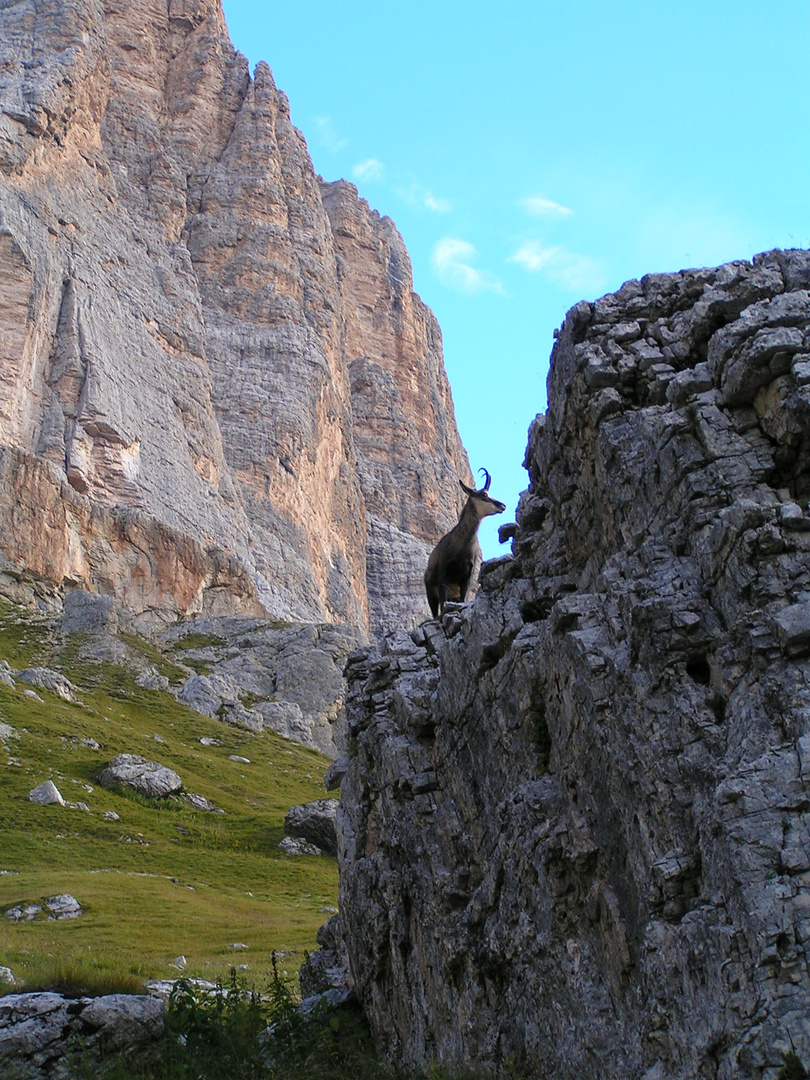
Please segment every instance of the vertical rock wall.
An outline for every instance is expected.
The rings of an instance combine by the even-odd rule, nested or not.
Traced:
[[[258,64],[254,79],[229,40],[219,0],[47,0],[34,6],[19,0],[0,12],[0,178],[0,444],[49,462],[55,491],[64,480],[93,505],[124,506],[184,534],[204,549],[224,549],[244,566],[264,610],[288,618],[343,620],[376,630],[421,617],[421,566],[432,543],[454,522],[459,502],[458,477],[469,475],[441,362],[440,334],[432,317],[413,293],[408,257],[394,227],[373,214],[349,184],[325,203],[305,145],[266,64]],[[374,394],[356,392],[355,366],[361,358],[393,380],[395,392],[370,441],[367,435]],[[83,573],[87,559],[77,550],[71,573],[89,589],[124,587]],[[353,232],[376,240],[351,247],[346,238]],[[42,537],[16,537],[35,553]],[[373,328],[363,315],[363,304],[374,307]],[[56,563],[61,554],[49,551],[39,561]],[[402,449],[401,431],[418,428]],[[363,300],[363,281],[376,293]],[[387,545],[404,557],[384,556]]]
[[[351,758],[341,791],[341,915],[354,979],[382,1049],[397,1063],[518,1061],[530,1074],[564,1080],[778,1080],[791,1053],[810,1068],[810,832],[810,255],[794,250],[708,270],[650,276],[569,312],[552,355],[547,412],[532,425],[526,459],[531,484],[520,500],[512,557],[485,564],[482,590],[472,606],[355,654],[349,669]]]

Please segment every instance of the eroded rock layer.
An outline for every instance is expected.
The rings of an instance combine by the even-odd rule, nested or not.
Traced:
[[[481,592],[472,606],[355,654],[350,663],[350,756],[339,815],[342,919],[354,979],[382,1049],[398,1063],[518,1061],[531,1074],[569,1080],[692,1080],[696,1078],[777,1080],[810,1065],[810,511],[810,255],[793,250],[713,269],[647,277],[568,313],[552,355],[547,412],[532,425],[526,459],[531,484],[521,499],[511,557],[485,565]]]
[[[264,612],[293,619],[343,621],[377,631],[422,616],[421,573],[431,545],[454,522],[459,503],[458,478],[470,475],[454,421],[436,320],[413,293],[408,256],[392,222],[376,215],[347,183],[322,186],[266,63],[253,76],[229,40],[219,0],[44,0],[12,0],[0,13],[0,444],[48,466],[55,487],[66,480],[87,509],[123,507],[205,550],[222,549],[242,567]],[[80,585],[120,596],[134,585],[123,564],[105,579],[93,574],[92,539],[78,531],[70,554],[48,546],[59,537],[25,533],[7,516],[0,521],[0,546],[17,566],[11,549],[29,548],[34,562],[84,564]]]

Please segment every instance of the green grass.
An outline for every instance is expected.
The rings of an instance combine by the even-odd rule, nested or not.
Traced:
[[[183,974],[222,979],[234,963],[248,964],[251,979],[269,978],[271,951],[282,953],[282,966],[292,974],[315,943],[316,930],[328,917],[321,909],[336,904],[337,868],[334,858],[283,856],[278,849],[285,812],[293,805],[324,796],[322,776],[329,763],[323,755],[269,732],[258,736],[188,710],[168,694],[136,687],[132,673],[115,665],[82,659],[79,641],[61,652],[59,667],[77,687],[81,703],[69,703],[41,689],[42,703],[26,694],[22,682],[13,690],[0,684],[0,722],[11,725],[19,735],[0,747],[0,803],[3,819],[0,853],[0,912],[62,892],[74,894],[86,912],[77,919],[13,923],[0,914],[0,961],[30,988],[64,983],[67,976],[93,986],[179,975],[172,961],[183,954],[189,964]],[[124,790],[106,792],[95,780],[102,766],[120,752],[136,753],[177,770],[186,790],[206,797],[226,813],[199,812],[181,800],[151,801]],[[0,602],[0,656],[17,669],[33,663],[56,664],[49,623]],[[67,802],[88,804],[89,810],[31,804],[28,791],[51,778]],[[127,634],[127,644],[149,655],[153,647]],[[232,753],[251,759],[249,765],[229,761]],[[200,737],[218,738],[219,746],[202,746]],[[81,744],[86,738],[101,744],[97,750]],[[119,814],[119,821],[104,820],[109,809]],[[250,948],[232,951],[234,942]]]

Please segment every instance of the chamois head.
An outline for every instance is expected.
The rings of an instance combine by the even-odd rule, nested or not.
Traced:
[[[491,478],[486,468],[481,470],[485,477],[485,485],[479,489],[474,489],[459,481],[468,498],[457,525],[441,539],[431,554],[424,577],[428,601],[433,617],[437,616],[448,599],[465,601],[473,568],[478,554],[477,535],[479,524],[484,517],[504,512],[506,505],[488,495]]]
[[[485,483],[481,489],[472,489],[461,481],[459,481],[461,487],[472,501],[479,520],[487,516],[504,512],[506,508],[505,504],[492,498],[488,493],[491,480],[490,474],[483,468],[478,470],[485,475]]]

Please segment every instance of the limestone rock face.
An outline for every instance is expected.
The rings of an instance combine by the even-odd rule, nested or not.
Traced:
[[[62,1061],[77,1041],[101,1063],[106,1055],[125,1048],[157,1041],[164,1035],[164,1005],[158,997],[117,994],[93,998],[67,998],[55,992],[9,994],[0,998],[0,1064],[8,1075],[38,1080],[65,1075]]]
[[[791,1054],[810,1067],[808,939],[810,900],[810,630],[810,254],[793,250],[713,269],[647,277],[568,313],[552,355],[547,413],[532,424],[526,458],[531,484],[520,500],[512,556],[486,564],[476,602],[409,633],[393,634],[350,658],[349,733],[356,753],[345,759],[338,820],[342,927],[354,983],[382,1049],[399,1064],[515,1062],[561,1080],[777,1079]]]
[[[372,213],[350,185],[322,186],[266,63],[253,75],[229,41],[219,0],[146,0],[137,4],[11,0],[0,15],[0,544],[10,568],[107,594],[153,618],[197,613],[271,615],[376,628],[422,617],[421,572],[424,553],[454,521],[459,504],[458,478],[470,475],[453,417],[436,322],[413,293],[408,257],[392,223]]]

